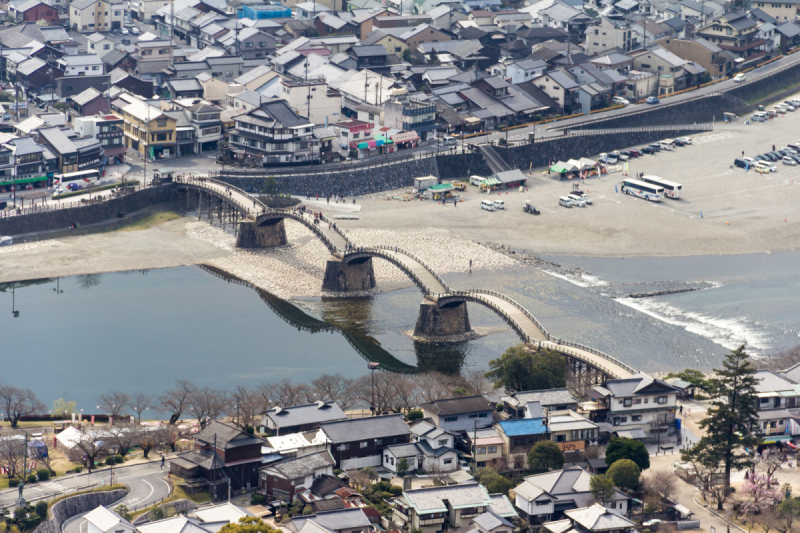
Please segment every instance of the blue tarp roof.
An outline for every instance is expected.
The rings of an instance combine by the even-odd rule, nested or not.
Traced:
[[[521,419],[500,421],[499,424],[506,435],[510,437],[517,436],[539,434],[547,433],[547,429],[542,420],[538,418],[532,418],[530,419]]]

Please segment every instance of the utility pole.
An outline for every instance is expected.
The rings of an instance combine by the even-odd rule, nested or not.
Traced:
[[[473,436],[472,443],[472,475],[474,476],[476,472],[477,466],[476,458],[477,442],[477,420],[474,420]]]

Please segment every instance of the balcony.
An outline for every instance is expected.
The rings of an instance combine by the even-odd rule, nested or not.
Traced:
[[[437,518],[422,520],[421,518],[419,521],[420,526],[429,526],[438,525],[443,523],[445,519],[444,517],[440,517],[442,518]]]
[[[410,517],[403,511],[402,511],[396,507],[392,510],[396,515],[402,519],[407,522],[410,521]]]

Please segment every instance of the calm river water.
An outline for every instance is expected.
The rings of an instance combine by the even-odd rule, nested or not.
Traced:
[[[367,299],[302,299],[287,303],[264,292],[226,280],[223,275],[197,266],[31,281],[0,285],[0,355],[0,374],[5,382],[34,390],[47,405],[61,396],[78,402],[78,408],[93,409],[98,394],[110,387],[159,393],[179,378],[226,390],[285,378],[307,382],[324,372],[359,376],[367,373],[367,361],[378,361],[387,371],[412,372],[419,368],[456,372],[464,368],[486,369],[488,361],[519,341],[510,329],[462,344],[436,345],[416,343],[403,333],[414,328],[421,295],[413,286]],[[453,288],[481,287],[504,292],[524,304],[553,334],[601,349],[646,372],[689,367],[707,369],[717,364],[727,349],[744,343],[754,353],[767,354],[800,344],[800,279],[797,275],[800,251],[770,255],[676,258],[601,259],[583,258],[548,258],[561,263],[582,266],[594,275],[582,281],[561,278],[524,266],[497,271],[443,276]],[[648,292],[651,283],[667,281],[679,289],[684,282],[710,281],[714,288],[650,298],[624,298],[626,292]],[[486,309],[471,304],[469,310],[472,326],[505,326],[502,321]]]

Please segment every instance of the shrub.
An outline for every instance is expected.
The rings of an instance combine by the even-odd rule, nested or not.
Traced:
[[[335,476],[339,476],[342,472],[342,471],[338,469],[334,469],[333,472],[333,473]]]
[[[424,417],[423,412],[419,410],[410,410],[408,413],[407,417],[406,417],[408,421],[413,421],[421,419]]]
[[[19,479],[14,478],[10,478],[12,479],[9,479],[9,487],[16,487],[18,486],[20,482]]]
[[[502,402],[498,402],[496,405],[496,410],[499,412],[503,412],[504,408],[504,404]]]
[[[114,461],[115,463],[120,464],[124,462],[124,459],[122,455],[117,454],[117,455],[114,456]]]
[[[37,470],[37,475],[39,479],[39,480],[44,481],[48,480],[50,476],[50,475],[49,471],[45,468],[40,468],[42,469]]]
[[[251,497],[251,502],[256,505],[260,505],[264,503],[265,499],[264,495],[262,494],[254,493]]]
[[[74,468],[74,472],[76,473],[80,473],[82,469],[82,467],[80,466],[78,466]]]
[[[114,457],[110,456],[108,456],[107,458],[106,456],[105,463],[106,465],[110,466],[114,464]]]
[[[392,485],[389,490],[391,494],[396,496],[402,494],[403,490],[403,488],[399,486],[395,485]]]
[[[29,474],[26,478],[26,482],[29,483],[35,483],[37,480],[37,478],[35,474]]]
[[[390,492],[381,492],[380,495],[382,499],[391,499],[393,496],[394,495]]]
[[[20,522],[19,521],[24,519],[27,515],[27,511],[22,507],[18,507],[14,509],[13,515],[16,521]]]
[[[163,507],[158,506],[154,508],[149,512],[149,516],[152,521],[162,520],[167,516]]]
[[[48,509],[48,505],[46,501],[38,501],[35,506],[35,511],[37,515],[46,520]]]

